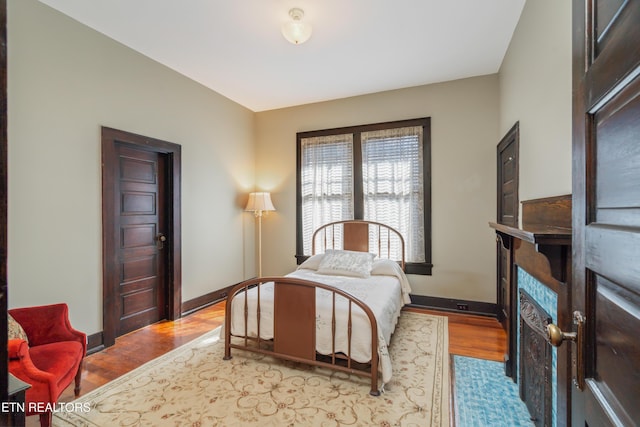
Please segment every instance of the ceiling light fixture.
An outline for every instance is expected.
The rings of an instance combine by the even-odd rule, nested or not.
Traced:
[[[297,8],[293,8],[289,10],[289,15],[291,20],[282,25],[281,31],[284,37],[291,43],[297,45],[305,42],[310,38],[312,31],[312,27],[308,23],[301,21],[304,16],[304,10]]]

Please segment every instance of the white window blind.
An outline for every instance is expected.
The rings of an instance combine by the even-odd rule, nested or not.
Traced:
[[[405,243],[406,273],[431,275],[433,265],[431,259],[431,154],[430,117],[303,132],[297,133],[297,170],[296,257],[299,264],[311,255],[312,245],[311,238],[314,231],[322,225],[340,220],[361,219],[382,223],[397,229],[403,236]],[[399,258],[402,249],[397,242],[391,242],[391,258]],[[370,247],[375,247],[376,236],[370,234]],[[381,241],[382,246],[388,247],[389,242]]]
[[[405,237],[406,257],[408,262],[425,262],[423,148],[423,128],[418,126],[375,131],[361,132],[364,219],[384,223],[397,229]],[[401,248],[393,248],[394,256],[398,256]]]
[[[305,254],[311,254],[311,240],[313,232],[322,225],[335,221],[353,218],[354,205],[353,182],[353,134],[342,134],[318,137],[302,138],[301,170],[300,174],[303,246]]]

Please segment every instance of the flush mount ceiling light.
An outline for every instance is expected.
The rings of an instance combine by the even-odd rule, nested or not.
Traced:
[[[281,31],[283,35],[290,43],[298,45],[307,41],[311,35],[312,31],[311,25],[302,21],[304,14],[304,10],[297,8],[292,8],[289,12],[291,20],[282,25]]]

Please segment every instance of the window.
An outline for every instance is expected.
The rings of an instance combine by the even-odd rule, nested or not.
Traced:
[[[404,236],[406,247],[407,271],[413,274],[431,274],[430,122],[429,118],[406,121],[297,133],[297,156],[298,160],[297,177],[297,258],[299,263],[311,254],[311,237],[315,229],[326,223],[348,219],[362,219],[380,222],[396,228]]]

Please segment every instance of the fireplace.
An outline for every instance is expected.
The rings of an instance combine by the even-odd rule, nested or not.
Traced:
[[[527,201],[522,202],[522,223],[520,228],[491,222],[490,226],[495,229],[498,253],[497,274],[498,313],[507,334],[507,352],[505,356],[505,374],[518,383],[521,397],[525,402],[536,425],[555,427],[571,424],[570,395],[572,386],[570,346],[552,347],[546,340],[546,324],[553,323],[563,330],[572,330],[570,291],[571,269],[571,194]]]
[[[519,289],[520,315],[519,384],[520,397],[526,404],[532,420],[536,426],[552,426],[552,387],[553,355],[552,346],[545,340],[546,326],[553,322],[551,317],[524,289]]]

